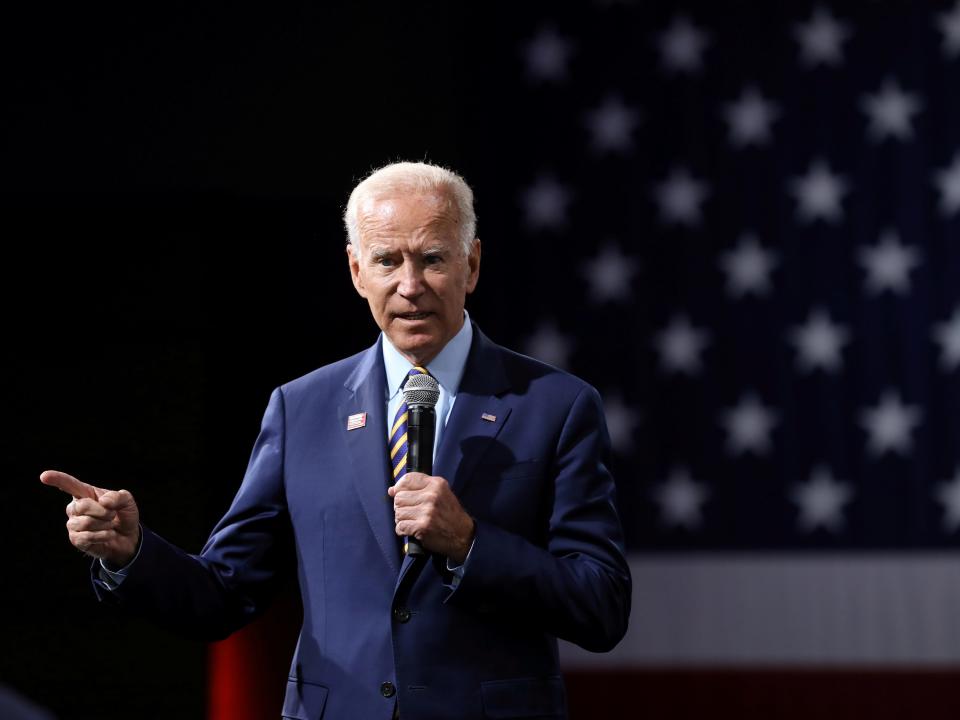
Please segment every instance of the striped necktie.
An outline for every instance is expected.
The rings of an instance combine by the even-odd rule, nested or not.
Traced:
[[[408,428],[408,406],[404,400],[398,409],[391,430],[389,444],[393,478],[394,484],[407,473],[407,452],[408,446],[407,442]],[[409,372],[407,377],[422,374],[430,374],[425,368],[416,365]]]

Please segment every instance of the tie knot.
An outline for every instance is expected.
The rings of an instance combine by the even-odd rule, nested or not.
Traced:
[[[429,371],[425,368],[420,366],[413,366],[409,371],[407,375],[403,380],[400,387],[403,389],[410,378],[419,375],[430,375]]]

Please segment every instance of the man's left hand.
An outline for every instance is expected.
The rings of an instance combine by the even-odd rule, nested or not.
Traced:
[[[428,550],[445,556],[458,565],[464,562],[472,544],[475,530],[475,522],[465,511],[451,489],[446,479],[415,472],[408,472],[388,492],[394,500],[396,535],[415,537]]]

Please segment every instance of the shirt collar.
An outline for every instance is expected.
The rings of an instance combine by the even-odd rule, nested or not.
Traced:
[[[460,330],[444,347],[441,351],[427,366],[430,374],[434,376],[445,391],[452,396],[456,395],[461,381],[472,341],[472,326],[468,312],[464,309],[464,321]],[[383,333],[382,352],[387,382],[388,399],[392,397],[398,392],[412,365],[395,347]]]

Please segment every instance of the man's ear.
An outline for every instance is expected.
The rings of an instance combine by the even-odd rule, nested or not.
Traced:
[[[477,284],[479,276],[481,255],[481,243],[478,237],[473,242],[470,253],[467,258],[468,270],[468,274],[466,286],[466,293],[469,294],[473,292]]]
[[[354,254],[352,244],[348,243],[346,247],[346,251],[353,284],[356,290],[361,297],[366,298],[365,289],[362,276],[360,272],[359,260]]]

